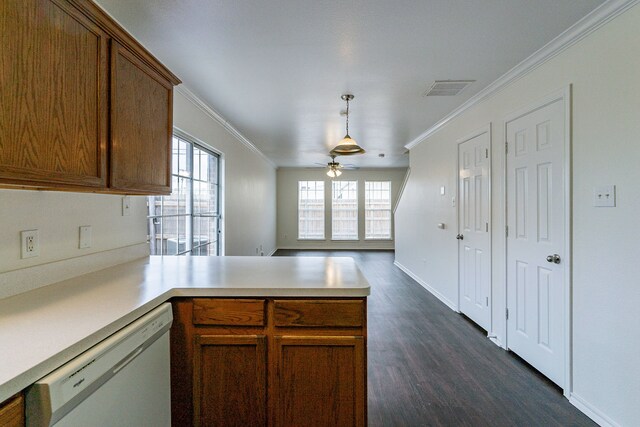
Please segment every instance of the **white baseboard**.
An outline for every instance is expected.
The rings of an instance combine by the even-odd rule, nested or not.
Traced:
[[[65,280],[81,275],[93,272],[141,258],[149,256],[149,244],[145,242],[129,246],[85,255],[11,271],[0,273],[0,299],[7,298],[25,292]]]
[[[496,345],[505,350],[507,350],[506,347],[501,341],[498,337],[497,337],[492,336],[488,337],[490,341],[494,343]]]
[[[575,393],[571,393],[569,399],[570,403],[574,405],[578,409],[599,425],[605,427],[621,427],[619,424],[612,420],[607,416],[584,399]]]
[[[455,304],[431,286],[423,281],[416,275],[406,267],[401,264],[396,260],[394,260],[394,265],[396,266],[408,275],[414,280],[431,293],[442,302],[454,311],[459,312],[456,304]]]

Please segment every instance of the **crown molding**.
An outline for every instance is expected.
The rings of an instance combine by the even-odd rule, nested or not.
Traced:
[[[433,125],[415,139],[406,144],[405,148],[410,150],[443,128],[455,118],[459,116],[472,107],[490,97],[508,85],[519,79],[584,38],[608,22],[637,4],[640,0],[608,0],[548,43],[508,71],[492,83],[473,96]]]
[[[247,138],[243,135],[221,115],[207,103],[200,98],[183,84],[173,88],[202,111],[221,125],[226,131],[273,167],[277,169],[277,165],[260,150]]]

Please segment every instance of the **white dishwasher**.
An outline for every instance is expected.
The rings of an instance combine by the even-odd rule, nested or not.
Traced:
[[[170,426],[170,372],[169,331],[172,321],[171,305],[167,303],[146,314],[37,382],[27,391],[26,398],[27,426],[86,427],[116,426],[121,427],[158,426]]]

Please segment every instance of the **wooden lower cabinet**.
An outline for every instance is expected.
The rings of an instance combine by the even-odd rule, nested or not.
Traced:
[[[266,388],[267,362],[266,339],[264,335],[241,336],[237,335],[203,335],[197,334],[195,338],[193,390],[194,424],[205,426],[265,426],[267,413]]]
[[[274,425],[281,426],[365,426],[365,350],[363,337],[342,337],[316,336],[306,337],[276,336],[275,341],[275,349],[277,368],[273,376],[274,388]]]
[[[366,426],[366,298],[337,299],[285,299],[178,298],[173,300],[174,322],[171,333],[172,397],[172,426],[184,426]]]
[[[18,394],[12,398],[0,404],[0,427],[21,427],[25,426],[25,421],[24,398],[22,394]]]

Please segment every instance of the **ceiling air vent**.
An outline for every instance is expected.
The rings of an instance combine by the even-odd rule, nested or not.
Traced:
[[[465,88],[476,80],[436,80],[431,86],[424,94],[424,96],[453,96],[457,95],[462,92]]]

